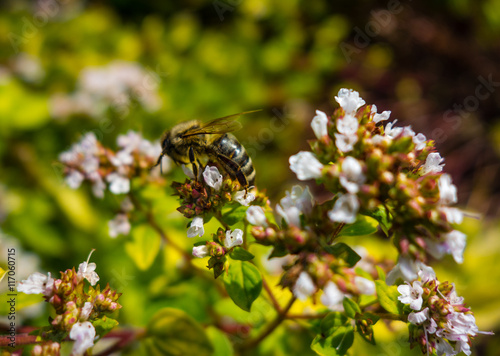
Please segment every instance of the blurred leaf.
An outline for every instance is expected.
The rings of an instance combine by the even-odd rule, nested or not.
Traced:
[[[378,279],[379,279],[384,282],[386,281],[386,276],[385,272],[380,266],[376,265],[375,266],[375,267],[378,273]]]
[[[218,329],[214,327],[209,327],[206,331],[209,338],[211,342],[214,347],[214,351],[213,355],[222,356],[230,356],[234,355],[234,351],[231,343],[226,334]]]
[[[260,294],[262,287],[262,279],[259,271],[255,266],[248,262],[242,261],[232,261],[229,266],[228,273],[224,277],[224,284],[229,295],[236,305],[246,311],[250,311],[251,305]]]
[[[2,281],[5,276],[7,271],[0,267],[0,282]]]
[[[338,236],[360,236],[369,235],[376,232],[378,224],[376,220],[370,217],[364,216],[359,214],[357,220],[353,224],[345,225],[340,232]]]
[[[322,334],[326,335],[330,333],[330,330],[340,326],[346,326],[349,321],[349,320],[343,313],[339,312],[334,312],[330,313],[321,320],[320,327]]]
[[[251,260],[255,257],[253,254],[246,250],[240,247],[235,247],[231,253],[230,252],[230,257],[234,260],[247,261]]]
[[[386,235],[387,236],[389,236],[389,230],[392,226],[392,224],[391,219],[387,210],[384,206],[379,206],[378,208],[373,211],[370,211],[364,214],[371,217],[377,221],[378,222],[381,229]]]
[[[396,286],[387,286],[386,281],[376,280],[375,282],[376,286],[376,290],[379,301],[382,307],[387,311],[394,314],[399,315],[398,303],[399,303],[398,299],[399,293]]]
[[[341,355],[345,355],[349,349],[352,345],[354,340],[354,330],[352,326],[340,326],[332,330],[332,334],[324,336],[320,334],[316,336],[311,345],[312,350],[313,350],[320,355],[325,356]]]
[[[97,319],[92,321],[92,325],[95,327],[96,331],[96,335],[102,336],[106,334],[119,324],[117,320],[110,318],[106,316],[101,317],[103,318]]]
[[[344,297],[343,302],[344,309],[347,316],[353,319],[356,318],[356,314],[361,314],[361,309],[357,303],[351,299],[347,297]]]
[[[132,241],[125,244],[125,250],[135,263],[139,269],[144,270],[149,268],[155,259],[160,249],[161,239],[157,232],[153,228],[148,225],[143,224],[133,228],[131,232]]]
[[[337,243],[330,246],[324,246],[325,251],[337,257],[342,259],[346,262],[349,267],[353,267],[361,258],[351,247],[344,243]]]
[[[205,331],[200,324],[183,311],[171,308],[165,308],[158,311],[152,318],[148,324],[147,331],[148,339],[153,341],[146,341],[153,354],[172,355],[212,355],[214,350],[212,345]]]
[[[230,209],[223,209],[222,212],[222,219],[227,225],[232,226],[246,218],[246,212],[248,207],[238,204],[238,206],[231,207]]]

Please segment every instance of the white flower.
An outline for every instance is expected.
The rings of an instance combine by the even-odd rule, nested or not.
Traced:
[[[306,180],[318,178],[322,176],[321,172],[324,166],[317,159],[311,152],[302,151],[297,154],[292,156],[289,158],[290,168],[297,176],[298,180]]]
[[[374,295],[376,290],[375,283],[372,281],[363,277],[358,276],[354,276],[354,283],[358,289],[361,294],[370,295]]]
[[[99,280],[99,277],[95,271],[96,267],[96,263],[89,263],[85,261],[80,264],[77,272],[77,276],[80,278],[84,278],[88,280],[93,287]]]
[[[338,132],[347,136],[353,135],[357,132],[359,125],[358,119],[352,115],[348,114],[347,114],[342,118],[338,118],[336,122],[336,127]]]
[[[218,171],[217,167],[211,166],[207,166],[204,171],[203,174],[204,179],[207,185],[208,185],[216,190],[218,190],[221,188],[223,179],[222,175]]]
[[[438,338],[436,338],[435,343],[435,349],[438,356],[444,355],[447,356],[451,356],[456,355],[456,353],[453,348],[449,343],[442,339]]]
[[[390,285],[394,284],[397,279],[401,278],[406,281],[410,281],[415,280],[418,276],[419,271],[423,271],[424,275],[430,277],[434,276],[433,279],[435,279],[435,274],[431,267],[426,265],[420,261],[416,261],[406,255],[399,255],[398,262],[391,271],[387,274],[386,283]]]
[[[194,217],[189,228],[187,232],[187,237],[191,237],[190,238],[198,236],[203,236],[204,232],[204,228],[203,223],[204,225],[203,219],[201,216],[197,216],[195,217]]]
[[[419,262],[419,266],[420,270],[418,271],[418,275],[423,283],[424,283],[430,280],[435,280],[438,285],[440,281],[437,281],[435,272],[432,267],[428,266],[421,262]]]
[[[71,356],[80,356],[84,354],[88,349],[94,345],[94,340],[96,333],[94,326],[90,322],[86,321],[84,322],[78,322],[73,325],[69,334],[69,338],[75,341],[72,351]]]
[[[201,245],[203,246],[194,246],[192,250],[192,254],[194,257],[201,258],[208,256],[208,250],[206,245]]]
[[[113,194],[125,194],[129,192],[130,190],[130,180],[127,178],[117,173],[113,172],[106,176],[106,180],[107,180],[109,184],[110,182],[109,189]]]
[[[392,139],[396,138],[398,136],[403,132],[403,128],[399,127],[394,127],[395,123],[396,125],[397,120],[395,120],[392,122],[387,123],[384,129],[384,135]]]
[[[359,190],[359,185],[365,182],[365,177],[362,170],[362,167],[358,160],[350,156],[349,156],[344,159],[341,166],[342,170],[340,177],[340,182],[343,187],[350,193],[356,194]]]
[[[421,133],[418,134],[414,136],[413,136],[412,140],[415,145],[415,149],[419,151],[420,150],[424,149],[427,146],[426,141],[426,136]]]
[[[432,152],[427,156],[425,164],[422,167],[421,171],[421,175],[424,175],[428,173],[438,173],[442,171],[445,164],[441,162],[445,159],[441,158],[440,154],[436,152]]]
[[[110,237],[113,238],[117,237],[119,234],[128,235],[130,231],[131,227],[130,223],[126,214],[117,214],[114,219],[113,219],[108,222],[109,234]]]
[[[313,198],[310,192],[308,187],[304,190],[299,186],[297,185],[292,188],[291,192],[286,191],[286,196],[281,199],[280,204],[277,204],[276,208],[276,212],[285,220],[288,225],[300,226],[300,215],[304,214],[308,215],[312,210],[313,204]]]
[[[250,203],[255,200],[255,195],[251,193],[246,192],[245,190],[241,190],[241,191],[236,192],[233,198],[242,205],[247,206],[249,206]]]
[[[267,226],[267,219],[265,215],[265,213],[262,207],[258,206],[251,206],[247,209],[246,214],[246,218],[249,223],[253,225],[260,226]]]
[[[365,104],[365,101],[360,97],[358,92],[351,89],[343,88],[339,90],[338,95],[334,98],[344,110],[348,114],[355,114],[358,109]]]
[[[351,135],[345,135],[336,133],[335,136],[335,144],[338,149],[342,152],[348,152],[352,150],[353,150],[354,144],[358,141],[358,137],[357,134]]]
[[[449,252],[453,257],[457,263],[463,263],[463,254],[466,244],[466,235],[460,231],[454,230],[444,235],[445,239]]]
[[[133,162],[133,158],[130,151],[126,150],[119,150],[115,155],[110,157],[110,161],[114,166],[119,167],[125,165],[131,165]]]
[[[243,231],[239,229],[236,229],[232,232],[229,230],[226,231],[226,237],[224,241],[224,246],[228,249],[243,244]]]
[[[356,221],[356,218],[359,207],[359,202],[357,197],[353,194],[338,194],[339,198],[335,202],[333,209],[328,212],[328,216],[332,221],[337,222],[342,222],[348,224],[350,224]]]
[[[70,188],[75,189],[79,188],[84,179],[85,178],[83,174],[76,170],[70,170],[69,174],[65,177],[65,180],[67,184]]]
[[[316,115],[313,119],[311,123],[311,126],[314,132],[316,137],[319,139],[328,134],[327,123],[328,123],[328,119],[327,115],[323,112],[318,110],[316,110]]]
[[[411,323],[415,325],[419,325],[429,319],[429,309],[427,306],[426,308],[419,312],[411,312],[408,316],[408,321]]]
[[[445,204],[452,204],[457,202],[457,190],[456,186],[452,182],[452,177],[448,174],[443,174],[439,177],[438,184],[440,196],[440,203]],[[442,166],[441,169],[442,171]]]
[[[39,272],[35,272],[29,276],[27,280],[24,280],[19,283],[17,287],[18,292],[21,292],[27,294],[42,294],[49,297],[52,293],[54,285],[54,281],[49,272],[47,276]]]
[[[343,307],[342,303],[345,296],[343,292],[342,293],[335,282],[329,281],[324,288],[322,296],[320,298],[321,303],[329,309],[336,311],[343,311]]]
[[[463,213],[460,209],[447,207],[440,207],[439,209],[445,216],[448,222],[452,224],[460,224],[462,223],[464,214]]]
[[[80,317],[80,321],[85,321],[89,318],[92,311],[93,307],[92,303],[88,302],[85,302],[84,306],[81,311]]]
[[[391,112],[392,111],[383,111],[381,114],[375,113],[373,117],[373,121],[376,123],[387,120],[389,119]]]
[[[420,310],[422,306],[423,301],[422,297],[423,289],[420,281],[414,281],[412,286],[408,281],[404,284],[397,287],[398,292],[402,295],[397,298],[404,304],[409,304],[411,309],[416,310]]]
[[[299,299],[303,301],[305,300],[315,292],[316,288],[312,279],[307,273],[303,271],[300,274],[292,290],[294,295]]]

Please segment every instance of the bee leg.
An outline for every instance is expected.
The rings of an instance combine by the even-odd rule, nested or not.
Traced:
[[[246,177],[243,173],[240,166],[230,158],[226,156],[221,154],[217,154],[217,158],[222,162],[227,169],[232,175],[236,177],[241,186],[245,188],[245,193],[244,197],[245,199],[247,195],[248,181]]]
[[[195,158],[194,151],[192,147],[190,147],[189,150],[189,155],[190,163],[192,164],[193,172],[195,179],[196,183],[198,180],[198,166]]]

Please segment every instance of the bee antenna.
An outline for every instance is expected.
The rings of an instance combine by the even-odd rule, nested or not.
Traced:
[[[156,164],[152,167],[150,168],[152,169],[159,165],[160,165],[160,173],[163,174],[162,169],[162,159],[164,155],[165,154],[161,153],[158,159]]]

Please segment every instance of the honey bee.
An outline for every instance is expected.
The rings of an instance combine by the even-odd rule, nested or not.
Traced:
[[[235,120],[241,115],[255,112],[260,110],[244,112],[223,117],[204,123],[196,120],[180,123],[164,133],[161,140],[162,151],[155,166],[161,165],[163,156],[167,155],[178,164],[191,164],[195,178],[196,180],[201,166],[199,158],[205,156],[220,163],[230,176],[237,179],[245,191],[254,184],[255,176],[255,171],[251,159],[245,149],[231,132],[235,131],[241,128],[241,123]]]

